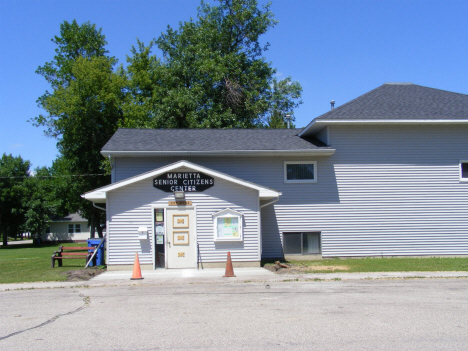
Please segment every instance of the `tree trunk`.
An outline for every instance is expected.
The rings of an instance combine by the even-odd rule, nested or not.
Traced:
[[[103,237],[102,225],[101,227],[100,223],[98,223],[97,227],[98,237],[101,238]]]
[[[91,214],[90,225],[90,238],[93,239],[95,238],[95,221],[94,216],[95,215]]]
[[[98,233],[98,237],[101,238],[103,237],[102,230],[101,222],[102,214],[103,213],[102,210],[95,208],[96,227]]]
[[[6,246],[8,245],[8,238],[7,229],[6,225],[2,224],[1,229],[3,236],[3,245]]]

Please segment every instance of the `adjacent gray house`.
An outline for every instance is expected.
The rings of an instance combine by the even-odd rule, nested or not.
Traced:
[[[315,119],[304,129],[149,130],[119,129],[102,150],[102,154],[112,160],[112,184],[82,195],[94,203],[107,203],[108,269],[128,269],[133,263],[135,252],[139,253],[142,269],[195,267],[199,259],[205,266],[222,266],[230,250],[234,265],[258,266],[263,259],[297,255],[318,255],[325,257],[456,255],[468,255],[468,96],[412,84],[397,83],[383,85]]]

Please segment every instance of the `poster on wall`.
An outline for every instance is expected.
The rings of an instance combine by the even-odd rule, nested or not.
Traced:
[[[234,217],[231,217],[227,218],[218,218],[217,228],[218,238],[239,238],[239,227],[238,218]]]
[[[155,228],[156,230],[156,234],[164,234],[164,224],[160,223],[158,223]]]
[[[163,222],[164,220],[163,213],[161,212],[156,212],[155,215],[155,221],[158,222]]]

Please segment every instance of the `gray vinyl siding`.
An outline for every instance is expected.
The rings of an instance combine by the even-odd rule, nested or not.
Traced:
[[[262,256],[266,258],[282,256],[282,232],[322,232],[322,256],[439,255],[468,254],[468,183],[459,182],[459,159],[468,159],[468,127],[459,125],[455,126],[434,125],[368,126],[333,125],[328,128],[332,147],[337,151],[331,157],[266,157],[260,158],[238,157],[215,158],[207,157],[183,157],[189,161],[283,192],[278,202],[261,210],[262,235]],[[116,160],[116,180],[124,179],[177,161],[182,158],[120,158]],[[301,161],[317,161],[317,183],[284,184],[284,161]]]
[[[260,239],[260,234],[258,200],[258,192],[227,181],[215,178],[215,185],[211,188],[199,193],[186,193],[186,200],[192,201],[196,211],[197,223],[197,241],[200,246],[201,257],[203,262],[225,262],[229,250],[233,261],[260,261],[260,255],[259,245]],[[166,208],[169,200],[174,200],[172,193],[166,193],[154,188],[152,184],[152,179],[147,179],[110,192],[108,194],[108,224],[110,233],[108,241],[108,265],[133,264],[135,252],[139,253],[140,264],[153,264],[152,256],[153,240],[152,212],[154,207]],[[226,208],[230,208],[243,214],[244,225],[242,242],[214,242],[213,222],[212,215]],[[139,240],[137,236],[137,230],[139,226],[148,226],[148,240]]]
[[[447,255],[468,254],[468,184],[459,183],[459,159],[468,156],[468,128],[464,126],[446,126],[442,125],[420,126],[403,126],[367,127],[332,126],[330,131],[334,146],[337,150],[333,158],[339,202],[334,215],[323,209],[322,235],[324,256],[428,255]]]

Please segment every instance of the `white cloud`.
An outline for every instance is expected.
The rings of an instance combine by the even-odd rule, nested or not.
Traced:
[[[18,149],[23,147],[25,145],[17,143],[15,144],[10,145],[10,149]]]

